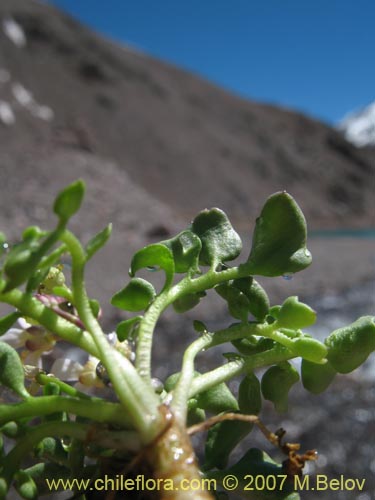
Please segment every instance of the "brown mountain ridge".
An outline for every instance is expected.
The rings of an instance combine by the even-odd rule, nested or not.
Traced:
[[[89,277],[98,297],[106,300],[123,285],[132,253],[149,242],[159,240],[184,228],[198,211],[216,205],[226,211],[238,230],[245,234],[248,247],[253,222],[265,198],[273,192],[286,189],[294,196],[306,215],[309,228],[367,228],[374,224],[374,149],[354,147],[329,126],[295,112],[241,99],[192,74],[100,37],[54,7],[35,0],[1,0],[0,8],[0,227],[13,242],[25,225],[35,224],[50,227],[54,220],[49,213],[54,194],[68,183],[81,176],[88,183],[87,198],[82,215],[72,221],[73,227],[85,241],[109,222],[113,222],[114,234],[107,248],[99,254]],[[311,268],[293,281],[293,292],[321,293],[326,288],[338,289],[368,278],[373,253],[370,242],[346,241],[323,243],[315,239],[309,244],[315,259]],[[279,296],[285,297],[284,282],[275,284]]]

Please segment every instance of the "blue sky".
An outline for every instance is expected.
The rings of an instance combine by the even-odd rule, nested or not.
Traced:
[[[374,61],[375,41],[375,0],[191,0],[187,1],[169,0],[48,0],[94,29],[118,41],[126,43],[154,56],[189,70],[241,96],[272,103],[299,110],[330,123],[335,123],[348,112],[366,105],[375,98],[375,66]]]

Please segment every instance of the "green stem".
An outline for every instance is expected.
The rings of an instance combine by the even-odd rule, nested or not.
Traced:
[[[45,306],[38,300],[31,295],[23,292],[17,289],[14,289],[7,293],[0,294],[0,301],[11,305],[20,311],[22,315],[33,319],[41,325],[61,338],[79,347],[95,357],[98,357],[98,351],[90,335],[68,321],[61,317],[49,308]]]
[[[72,258],[72,286],[74,298],[74,303],[80,318],[93,339],[99,353],[99,357],[107,371],[113,386],[122,404],[128,412],[135,428],[137,428],[146,443],[152,440],[157,434],[163,424],[160,420],[160,415],[158,407],[160,403],[151,386],[146,384],[138,374],[131,362],[110,346],[97,320],[92,312],[84,283],[84,269],[86,261],[86,255],[80,243],[74,235],[66,230],[61,238],[68,248]]]
[[[31,398],[26,401],[21,403],[0,405],[0,425],[23,418],[36,417],[47,415],[58,412],[64,412],[88,418],[98,422],[106,423],[110,423],[124,427],[132,427],[130,419],[125,415],[122,407],[118,404],[105,401],[93,401],[81,399],[76,399],[59,396],[40,396],[42,397]]]
[[[72,397],[75,397],[92,401],[93,402],[99,401],[103,401],[101,398],[93,397],[78,390],[74,387],[68,384],[53,376],[40,372],[35,377],[36,382],[41,385],[45,385],[52,382],[58,386],[62,392]]]
[[[294,358],[295,354],[284,346],[277,344],[272,349],[246,357],[241,357],[224,365],[199,376],[193,379],[190,387],[189,398],[190,398],[201,392],[205,391],[213,387],[222,382],[225,382],[242,373],[254,371],[255,369],[275,364]]]
[[[217,272],[212,269],[200,277],[194,278],[187,276],[170,289],[162,292],[154,301],[146,311],[139,327],[136,357],[136,367],[138,372],[144,380],[150,382],[152,377],[151,370],[151,361],[153,334],[158,319],[164,310],[177,299],[186,294],[201,292],[211,288],[222,282],[237,278],[249,276],[248,266],[242,264],[241,266],[232,268]]]
[[[194,375],[194,366],[195,358],[200,351],[209,346],[212,341],[212,334],[207,333],[192,343],[185,351],[182,364],[181,373],[173,393],[173,399],[171,404],[171,408],[175,418],[182,426],[185,425],[187,413],[187,408],[189,396],[189,391]]]

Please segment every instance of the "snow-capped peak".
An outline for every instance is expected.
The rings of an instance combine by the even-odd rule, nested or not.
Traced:
[[[343,132],[347,140],[360,147],[365,146],[375,146],[375,101],[366,107],[354,112],[347,114],[338,125],[338,129]]]

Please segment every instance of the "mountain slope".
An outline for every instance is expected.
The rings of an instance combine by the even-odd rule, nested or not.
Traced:
[[[368,226],[371,222],[371,192],[373,185],[373,152],[369,149],[358,150],[331,128],[297,113],[240,99],[191,74],[101,38],[53,7],[31,0],[2,0],[0,7],[0,100],[13,111],[13,123],[0,124],[0,148],[10,154],[22,151],[35,159],[35,175],[38,175],[38,156],[47,158],[61,150],[80,150],[116,161],[119,177],[128,176],[154,197],[161,200],[186,219],[207,206],[220,205],[242,227],[256,214],[265,197],[275,190],[287,189],[298,199],[312,226]],[[17,43],[9,37],[4,26],[10,19],[24,34],[24,43]],[[53,175],[64,181],[64,172],[53,171]],[[118,195],[114,181],[114,194]]]

